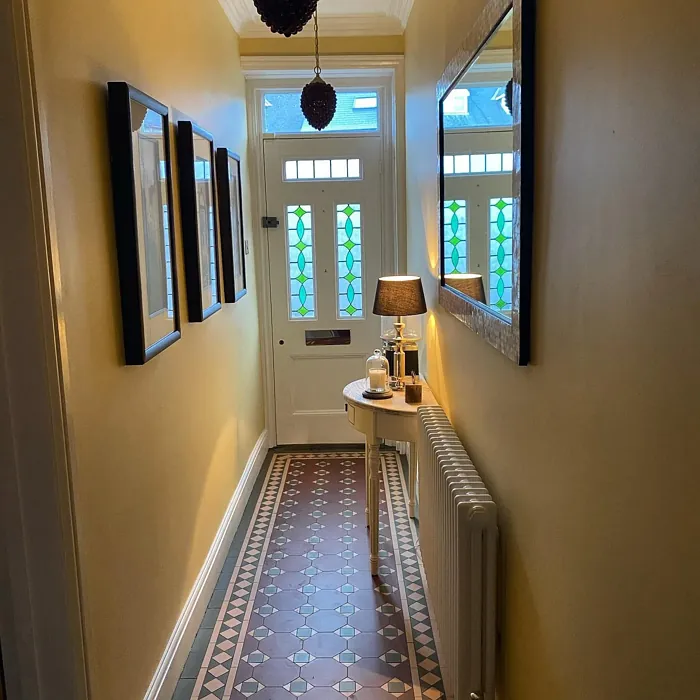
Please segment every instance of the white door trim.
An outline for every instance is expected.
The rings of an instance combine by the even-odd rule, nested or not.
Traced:
[[[381,123],[385,126],[381,133],[383,153],[382,189],[384,220],[384,238],[382,248],[382,274],[393,274],[404,271],[406,266],[405,147],[404,129],[405,113],[404,61],[402,56],[327,56],[322,59],[323,76],[334,79],[335,84],[345,86],[378,87],[383,93]],[[262,89],[303,86],[313,73],[313,59],[307,56],[279,57],[248,56],[240,59],[246,77],[253,231],[256,236],[255,259],[260,325],[266,425],[271,447],[277,446],[277,431],[275,409],[272,308],[268,262],[269,258],[268,235],[261,225],[261,218],[265,215],[264,138],[259,95]]]
[[[0,167],[0,206],[5,217],[0,245],[0,498],[0,622],[8,700],[88,699],[88,690],[71,491],[69,438],[61,354],[60,290],[56,289],[57,260],[52,242],[53,217],[49,168],[41,106],[36,85],[30,26],[30,0],[12,0],[4,7],[0,31],[0,91],[2,95],[0,142],[4,162]]]

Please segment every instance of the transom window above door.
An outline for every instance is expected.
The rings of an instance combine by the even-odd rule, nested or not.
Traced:
[[[284,168],[284,179],[288,181],[305,180],[335,180],[362,179],[361,159],[353,158],[349,159],[343,158],[341,159],[297,160],[286,160]]]
[[[335,132],[378,132],[380,127],[379,113],[380,107],[379,93],[375,90],[345,90],[341,88],[336,90],[337,96],[337,104],[336,113],[329,126],[324,129],[324,133]],[[266,134],[303,134],[314,135],[318,133],[311,127],[301,111],[301,89],[264,92],[262,96],[263,103],[263,129]]]
[[[485,175],[496,173],[512,172],[513,168],[513,152],[508,152],[504,153],[487,153],[444,155],[444,174],[449,176],[452,175]]]

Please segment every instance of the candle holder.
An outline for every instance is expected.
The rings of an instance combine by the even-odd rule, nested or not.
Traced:
[[[389,365],[388,360],[384,357],[379,349],[376,349],[371,357],[367,360],[366,367],[367,387],[363,394],[364,397],[370,399],[387,399],[392,397],[393,393],[389,386]]]

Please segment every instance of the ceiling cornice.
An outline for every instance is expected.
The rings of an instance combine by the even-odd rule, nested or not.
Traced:
[[[413,0],[388,0],[386,12],[366,14],[321,14],[319,18],[319,35],[329,37],[402,35],[413,5]],[[251,0],[219,0],[229,20],[241,38],[271,38],[276,37],[261,21]],[[299,35],[306,36],[313,34],[312,26],[308,25]]]
[[[414,0],[391,0],[390,10],[391,14],[398,18],[404,30],[406,26],[413,6]]]
[[[219,0],[220,3],[235,30],[240,34],[242,27],[248,23],[256,21],[258,17],[257,13],[252,3],[244,0]]]
[[[397,18],[371,14],[373,15],[328,16],[319,18],[319,36],[324,37],[375,36],[381,36],[402,35],[403,27]],[[238,32],[241,38],[269,38],[278,36],[271,33],[267,27],[258,21],[245,23]],[[313,29],[310,22],[297,36],[313,36]]]

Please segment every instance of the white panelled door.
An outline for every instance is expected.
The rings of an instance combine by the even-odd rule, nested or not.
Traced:
[[[270,279],[272,304],[277,442],[281,444],[316,444],[357,442],[358,436],[346,420],[342,390],[347,383],[364,375],[366,359],[379,344],[380,319],[372,314],[373,295],[382,266],[381,138],[361,137],[272,139],[264,141],[267,215],[279,219],[279,227],[268,229]]]

